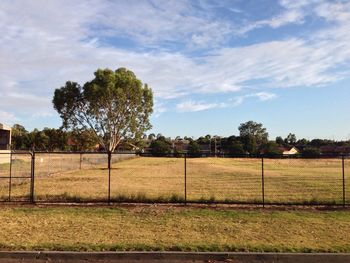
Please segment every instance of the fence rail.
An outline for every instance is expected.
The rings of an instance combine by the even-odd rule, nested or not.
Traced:
[[[111,167],[108,167],[108,157],[107,153],[85,152],[21,152],[9,151],[0,153],[0,201],[5,202],[103,202],[110,203],[114,202],[205,203],[254,204],[265,206],[269,204],[278,205],[331,205],[346,206],[350,204],[350,197],[347,193],[350,189],[349,171],[350,163],[350,156],[337,156],[317,158],[308,158],[260,157],[228,158],[208,157],[190,158],[185,154],[175,156],[157,157],[139,155],[132,152],[120,152],[111,154]]]

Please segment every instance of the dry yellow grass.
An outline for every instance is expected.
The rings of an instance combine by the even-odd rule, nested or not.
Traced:
[[[325,203],[342,203],[342,172],[340,159],[265,159],[265,202],[303,203],[312,202]],[[261,202],[262,198],[261,169],[261,159],[235,158],[196,158],[187,160],[187,198],[190,201]],[[155,158],[139,157],[133,159],[117,162],[113,166],[111,181],[111,197],[119,200],[126,199],[139,201],[146,200],[180,200],[184,198],[184,158]],[[104,169],[105,159],[97,159],[93,162],[86,159],[83,163],[83,169],[79,170],[79,156],[68,156],[62,161],[59,156],[51,156],[52,162],[47,164],[47,158],[42,161],[37,158],[36,168],[35,191],[36,200],[81,199],[87,199],[102,200],[107,198],[108,188],[108,171]],[[12,185],[13,198],[20,197],[27,193],[29,188],[29,179]],[[7,188],[6,184],[0,182],[0,195],[6,199]],[[346,160],[346,172],[350,171],[350,160]],[[350,181],[346,180],[347,187],[350,192]],[[49,171],[60,171],[49,175]],[[346,197],[349,203],[350,198]]]

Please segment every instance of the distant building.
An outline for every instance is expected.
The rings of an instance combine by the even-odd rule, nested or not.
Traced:
[[[0,163],[8,163],[10,162],[11,136],[11,128],[5,125],[0,123]]]
[[[187,152],[189,143],[189,140],[182,139],[178,139],[176,140],[172,140],[172,147],[174,151],[181,152]]]
[[[286,156],[295,155],[300,153],[298,149],[296,147],[292,147],[290,148],[284,148],[282,152],[283,155]]]

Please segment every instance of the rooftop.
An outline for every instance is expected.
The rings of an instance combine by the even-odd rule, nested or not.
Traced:
[[[11,129],[12,128],[8,126],[1,123],[0,124],[0,130],[6,130],[10,131]]]

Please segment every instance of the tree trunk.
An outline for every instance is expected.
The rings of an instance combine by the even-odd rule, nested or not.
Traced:
[[[107,152],[108,156],[108,203],[110,203],[111,198],[110,193],[111,195],[111,158],[112,152],[110,151]]]

